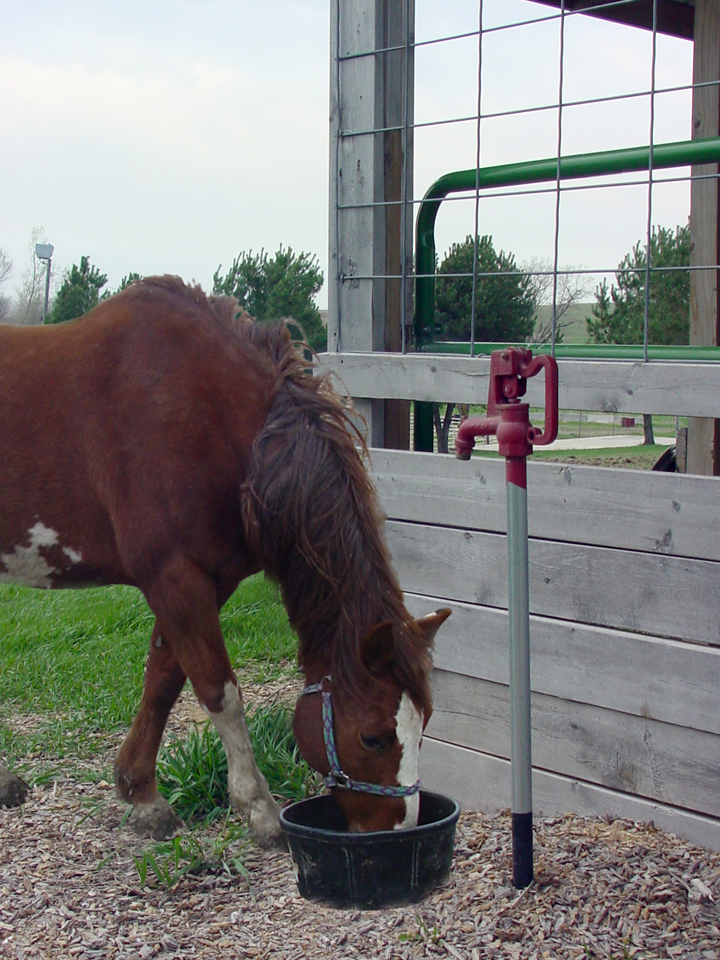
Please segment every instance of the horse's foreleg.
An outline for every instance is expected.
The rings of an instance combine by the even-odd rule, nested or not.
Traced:
[[[114,769],[114,777],[119,796],[134,807],[129,821],[137,832],[158,839],[168,838],[184,826],[183,821],[176,816],[169,804],[158,792],[156,782],[156,760],[167,718],[185,683],[186,676],[168,644],[164,640],[156,623],[153,631],[145,672],[143,696],[140,707],[129,733],[117,754]]]
[[[175,563],[147,593],[149,603],[156,614],[162,632],[192,684],[199,703],[212,719],[223,744],[228,759],[228,787],[231,801],[236,810],[246,817],[252,837],[264,845],[279,843],[281,835],[277,808],[263,776],[255,763],[244,714],[242,697],[227,654],[220,627],[215,584],[189,561],[181,560]]]
[[[200,703],[212,719],[223,744],[228,759],[228,788],[233,807],[247,818],[251,834],[262,845],[278,844],[281,836],[277,807],[271,795],[265,779],[256,764],[245,718],[241,692],[234,678],[226,681],[218,710],[212,710],[199,694]]]

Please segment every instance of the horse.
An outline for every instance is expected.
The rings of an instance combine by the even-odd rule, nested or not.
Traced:
[[[366,466],[367,452],[349,407],[325,376],[315,376],[306,351],[293,342],[286,322],[256,324],[232,298],[206,296],[200,287],[166,275],[136,282],[79,318],[62,324],[22,328],[0,325],[0,441],[3,463],[0,491],[0,580],[44,588],[129,584],[141,590],[154,616],[140,707],[113,764],[117,795],[131,805],[129,822],[139,834],[161,839],[174,835],[184,825],[156,788],[156,760],[167,718],[187,679],[219,733],[227,758],[230,800],[260,844],[280,843],[278,808],[252,756],[242,698],[220,631],[219,611],[243,579],[262,570],[278,582],[289,619],[298,637],[298,662],[307,682],[295,708],[294,731],[300,752],[325,779],[353,831],[384,830],[414,826],[418,817],[418,748],[432,709],[429,679],[433,638],[449,609],[415,620],[408,613],[383,537],[383,516]]]

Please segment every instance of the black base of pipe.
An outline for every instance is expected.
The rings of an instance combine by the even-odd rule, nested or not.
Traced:
[[[512,847],[513,885],[520,889],[527,887],[533,880],[533,845],[532,812],[526,813],[512,813]]]

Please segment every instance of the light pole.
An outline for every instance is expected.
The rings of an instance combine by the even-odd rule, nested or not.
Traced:
[[[50,278],[52,257],[54,250],[54,245],[47,243],[37,243],[35,247],[35,253],[38,258],[47,262],[46,267],[46,275],[45,294],[43,314],[42,318],[44,322],[47,315],[48,307]]]

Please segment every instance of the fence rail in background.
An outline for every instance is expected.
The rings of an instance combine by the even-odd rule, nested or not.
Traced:
[[[720,544],[720,502],[718,479],[532,462],[528,462],[528,488],[534,808],[543,816],[566,811],[648,820],[704,846],[720,850],[720,722],[716,696],[720,681]],[[451,793],[469,808],[496,809],[509,806],[510,787],[504,463],[482,458],[464,462],[432,454],[370,450],[375,480],[387,517],[387,540],[411,611],[417,616],[446,605],[454,611],[436,642],[433,681],[435,708],[420,755],[425,786]]]
[[[634,414],[645,413],[677,416],[720,417],[720,363],[648,362],[620,360],[560,360],[559,365],[559,409]],[[450,355],[370,353],[328,353],[320,356],[321,368],[337,374],[336,387],[353,397],[371,399],[403,399],[427,402],[447,402],[483,405],[487,403],[490,357],[466,357]],[[542,377],[528,382],[527,398],[532,405],[542,406],[544,402]]]
[[[541,6],[492,0],[457,6],[414,0],[332,0],[330,246],[328,352],[319,367],[332,370],[368,422],[374,476],[387,518],[387,538],[409,607],[415,615],[449,605],[454,613],[437,639],[433,680],[435,708],[420,757],[425,786],[455,796],[469,809],[500,810],[510,805],[509,727],[504,463],[483,457],[463,463],[446,456],[378,448],[402,445],[393,417],[410,419],[407,401],[416,401],[414,427],[432,402],[486,404],[491,358],[454,355],[455,345],[435,344],[434,352],[410,353],[412,326],[430,329],[435,270],[435,218],[444,249],[470,235],[489,234],[535,278],[551,277],[552,321],[556,341],[561,274],[616,278],[628,250],[650,251],[654,227],[684,225],[692,206],[692,251],[689,272],[692,347],[659,351],[648,343],[652,262],[646,265],[643,346],[588,348],[558,344],[561,409],[602,413],[687,415],[697,438],[691,472],[707,472],[708,419],[720,417],[720,367],[717,344],[719,84],[717,4],[670,5],[663,1],[590,4],[593,14],[650,27],[641,51],[637,30],[588,19],[572,0],[546,0],[558,9],[544,19]],[[720,486],[717,478],[533,462],[528,465],[534,789],[535,812],[622,816],[643,820],[720,851],[720,733],[718,703],[720,676]],[[587,76],[571,47],[580,42],[603,62],[602,38],[612,33],[634,50],[631,75]],[[545,55],[557,43],[557,93],[540,82],[554,73]],[[681,40],[657,37],[666,27],[675,37],[695,37],[692,69]],[[600,220],[613,245],[585,244]],[[542,407],[544,384],[529,381],[527,401]],[[628,106],[646,108],[628,123],[615,122]],[[441,94],[441,57],[454,86]],[[528,59],[534,61],[524,88],[518,81]],[[474,285],[481,276],[476,245],[472,268]],[[411,216],[418,210],[416,259]],[[602,187],[602,205],[593,205],[593,191]],[[629,128],[635,148],[622,150]],[[550,160],[510,162],[555,153]],[[693,169],[658,174],[679,164]],[[454,72],[463,55],[471,66]]]

